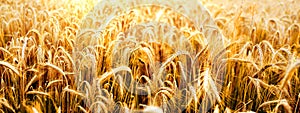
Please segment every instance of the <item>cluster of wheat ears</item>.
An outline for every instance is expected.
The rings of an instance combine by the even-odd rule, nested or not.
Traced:
[[[118,2],[112,4],[95,6],[100,1],[94,0],[5,0],[1,0],[0,13],[0,112],[106,112],[244,112],[282,112],[295,113],[300,111],[300,14],[299,1],[295,0],[251,0],[227,0],[223,2],[216,0],[206,0],[200,1],[210,12],[212,20],[207,12],[203,11],[199,19],[205,20],[202,24],[208,25],[202,29],[197,29],[197,24],[193,23],[192,19],[198,19],[199,12],[194,12],[180,5],[190,3],[185,1],[176,2],[166,1],[160,3],[179,8],[195,18],[189,18],[167,7],[162,7],[158,5],[146,5],[132,8],[124,11]],[[106,20],[109,13],[118,15],[110,20]],[[213,37],[222,37],[221,43],[217,43]],[[217,26],[210,26],[213,22]],[[202,7],[190,7],[202,9]]]

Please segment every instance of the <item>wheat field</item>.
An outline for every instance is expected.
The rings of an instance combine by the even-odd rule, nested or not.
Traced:
[[[102,112],[106,113],[117,112],[143,112],[147,113],[156,112],[186,112],[190,113],[199,112],[229,113],[234,112],[276,112],[298,113],[300,109],[300,9],[300,0],[201,0],[199,7],[191,1],[181,1],[175,0],[161,1],[157,4],[139,6],[130,8],[130,6],[146,0],[129,2],[120,0],[116,2],[107,2],[108,5],[99,4],[102,0],[5,0],[1,0],[0,13],[0,112],[6,113],[11,112],[29,113],[50,112]],[[119,15],[110,19],[109,14]],[[173,7],[178,7],[177,11],[172,10]],[[192,9],[199,9],[200,13]],[[170,7],[163,7],[159,5],[165,5]],[[203,24],[203,28],[197,29]]]

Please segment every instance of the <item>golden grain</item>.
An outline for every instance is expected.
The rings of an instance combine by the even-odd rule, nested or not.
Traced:
[[[0,65],[4,66],[12,70],[15,74],[20,75],[19,71],[12,65],[10,63],[2,61],[0,61]]]
[[[112,112],[118,107],[125,112],[180,112],[181,107],[174,103],[179,102],[183,95],[188,95],[182,99],[187,100],[184,106],[187,112],[197,112],[201,109],[205,110],[211,98],[218,100],[211,107],[213,112],[299,112],[299,103],[300,97],[299,88],[300,29],[299,24],[300,18],[299,1],[295,0],[289,1],[255,0],[249,1],[227,0],[223,2],[216,0],[206,0],[200,1],[210,12],[217,26],[211,25],[212,21],[206,18],[208,12],[201,12],[203,22],[198,23],[204,26],[199,31],[191,19],[169,8],[156,5],[147,5],[129,8],[127,12],[118,7],[119,3],[93,8],[99,12],[89,12],[99,0],[86,0],[82,1],[72,0],[62,1],[52,0],[48,1],[12,0],[7,1],[3,0],[0,6],[0,67],[0,82],[1,86],[0,95],[0,112],[97,112],[101,109],[105,112]],[[167,2],[160,2],[171,7],[178,7],[179,12],[184,12],[188,15],[200,16],[199,12],[192,12],[182,3],[189,4],[189,1]],[[141,91],[147,92],[148,95],[142,96],[135,93],[135,80],[144,82],[145,87],[139,87]],[[214,43],[220,35],[224,38],[226,48],[210,49],[215,46],[219,47],[221,43]],[[108,22],[104,19],[110,14],[118,15]],[[156,23],[146,24],[148,20],[158,22]],[[222,34],[218,33],[215,29],[221,29]],[[184,84],[191,79],[191,84]],[[171,105],[175,110],[169,109]],[[166,25],[160,25],[163,21]],[[117,56],[127,56],[121,58]],[[145,110],[135,110],[142,108]],[[223,79],[220,75],[224,75]]]

